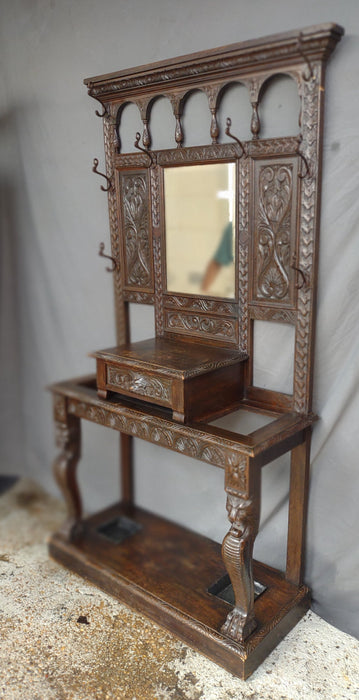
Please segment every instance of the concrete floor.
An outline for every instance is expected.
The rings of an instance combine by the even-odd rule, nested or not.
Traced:
[[[63,506],[30,481],[22,480],[0,497],[0,697],[9,700],[200,700],[325,700],[359,699],[359,644],[357,640],[337,630],[309,611],[306,616],[247,681],[243,682],[182,643],[159,627],[59,566],[48,558],[46,542],[48,536],[58,528],[64,516]]]

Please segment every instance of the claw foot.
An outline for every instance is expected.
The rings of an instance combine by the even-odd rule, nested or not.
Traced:
[[[243,642],[253,631],[257,625],[254,616],[250,617],[246,616],[238,608],[234,608],[228,615],[226,620],[221,629],[222,632],[238,642]]]

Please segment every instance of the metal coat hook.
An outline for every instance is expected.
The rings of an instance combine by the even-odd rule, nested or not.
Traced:
[[[302,32],[300,32],[298,37],[298,41],[297,45],[298,51],[306,63],[309,71],[309,75],[307,77],[303,72],[302,77],[305,82],[307,82],[312,79],[312,78],[314,74],[312,66],[310,61],[308,57],[305,53],[303,47],[303,37]]]
[[[98,171],[97,169],[99,162],[97,158],[94,158],[92,171],[97,174],[104,178],[107,182],[109,186],[105,187],[101,184],[101,190],[105,192],[107,192],[111,189],[112,185],[111,179],[106,175],[105,174]]]
[[[302,142],[303,138],[302,134],[300,134],[298,140],[298,145],[296,150],[296,154],[299,155],[306,168],[305,172],[303,173],[298,172],[298,176],[300,179],[304,179],[306,177],[310,175],[310,170],[308,162],[306,158],[302,152],[300,150],[300,146]]]
[[[245,153],[245,149],[242,142],[234,135],[232,134],[230,130],[232,123],[231,119],[229,116],[226,120],[226,129],[225,131],[226,135],[233,139],[238,143],[242,150],[242,152],[240,156],[241,158]]]
[[[101,114],[98,110],[94,110],[97,117],[103,118],[106,116],[108,116],[108,112],[106,107],[100,98],[94,95],[93,92],[94,85],[91,82],[88,87],[88,95],[94,99],[96,99],[101,105],[103,109],[103,113]]]
[[[102,241],[99,247],[99,256],[109,259],[112,263],[112,267],[106,267],[106,271],[110,272],[114,272],[116,269],[118,264],[115,258],[104,253],[105,245]]]
[[[146,154],[149,158],[150,160],[149,167],[153,167],[156,163],[153,154],[148,149],[144,148],[139,145],[141,137],[141,136],[140,132],[136,132],[136,138],[134,143],[134,147],[139,150]]]
[[[297,266],[297,260],[296,253],[293,253],[292,260],[290,267],[298,273],[301,277],[301,282],[297,282],[295,286],[298,290],[303,288],[307,286],[307,280],[305,274],[302,269]]]

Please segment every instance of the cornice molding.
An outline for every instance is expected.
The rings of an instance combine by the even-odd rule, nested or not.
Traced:
[[[276,72],[303,64],[308,60],[326,62],[344,32],[342,26],[332,23],[327,23],[298,30],[234,44],[202,52],[198,52],[172,59],[85,79],[90,95],[109,102],[130,99],[134,92],[138,96],[144,94],[168,94],[171,90],[185,86],[186,90],[194,88],[198,84],[231,79],[246,79],[259,72]]]

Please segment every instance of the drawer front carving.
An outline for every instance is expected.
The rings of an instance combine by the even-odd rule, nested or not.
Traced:
[[[155,400],[163,405],[171,406],[172,400],[172,381],[164,378],[159,379],[136,371],[108,366],[107,369],[107,384],[121,389],[127,393],[130,393],[147,398],[149,400]]]

